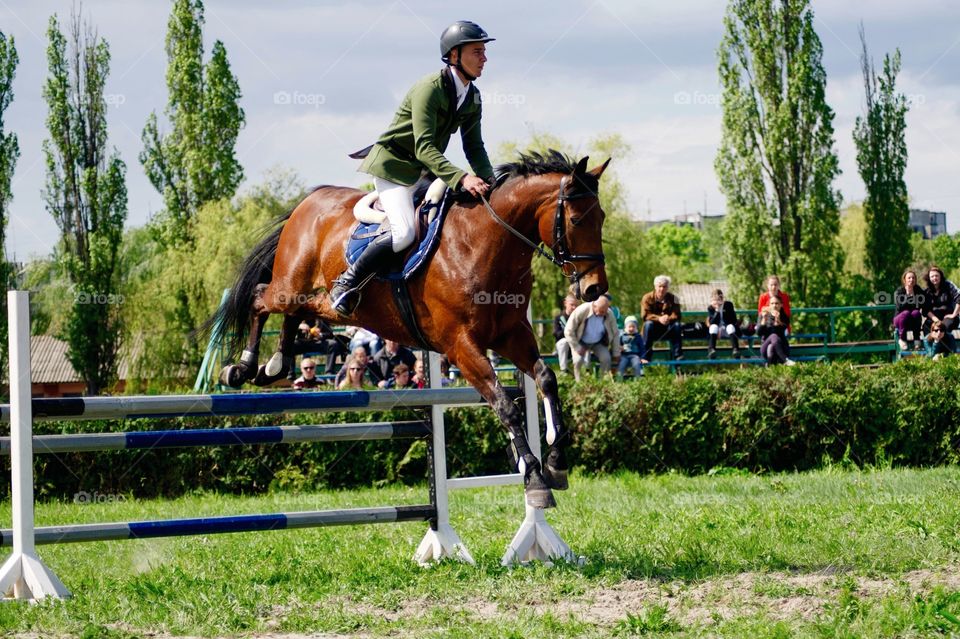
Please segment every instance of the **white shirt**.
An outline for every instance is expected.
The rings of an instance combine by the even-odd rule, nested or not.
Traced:
[[[449,66],[454,81],[457,99],[457,110],[461,107],[465,99],[471,82],[464,84],[461,80],[459,75],[455,67]]]

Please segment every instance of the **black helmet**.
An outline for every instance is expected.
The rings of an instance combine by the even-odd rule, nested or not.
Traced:
[[[449,52],[456,47],[473,42],[482,42],[484,43],[496,40],[488,35],[480,26],[473,22],[462,20],[454,23],[447,28],[443,33],[440,40],[441,53],[441,57],[444,62],[449,62]]]

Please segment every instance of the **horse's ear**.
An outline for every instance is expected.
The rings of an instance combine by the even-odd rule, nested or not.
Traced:
[[[576,175],[582,175],[586,173],[587,169],[587,163],[590,156],[585,156],[581,159],[580,159],[575,168],[573,174]]]
[[[593,169],[589,171],[589,173],[599,179],[609,164],[612,158],[608,158],[604,163]]]

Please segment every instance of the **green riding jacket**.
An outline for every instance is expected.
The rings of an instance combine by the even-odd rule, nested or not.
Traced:
[[[493,172],[481,135],[481,102],[479,93],[472,82],[460,110],[456,110],[456,90],[448,67],[424,77],[413,86],[403,100],[391,124],[372,147],[358,170],[403,185],[414,185],[425,169],[440,178],[451,188],[456,188],[466,172],[448,161],[443,154],[453,133],[459,128],[466,157],[477,176],[489,180],[493,178]]]

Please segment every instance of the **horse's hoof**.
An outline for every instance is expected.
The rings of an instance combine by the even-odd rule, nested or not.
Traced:
[[[548,452],[543,464],[543,474],[545,483],[552,489],[565,490],[569,488],[567,464],[562,450],[555,447],[551,447]]]
[[[234,388],[241,388],[244,382],[244,376],[241,367],[237,365],[228,365],[222,369],[219,378],[220,384]]]
[[[544,509],[556,507],[556,502],[551,490],[538,470],[533,470],[525,479],[525,496],[527,504],[536,509]]]

